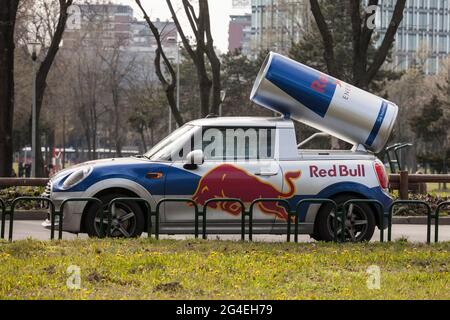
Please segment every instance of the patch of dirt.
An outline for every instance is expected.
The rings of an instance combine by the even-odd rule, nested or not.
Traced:
[[[417,266],[423,268],[430,268],[428,267],[432,266],[432,262],[427,260],[414,260],[410,263],[415,266]]]
[[[165,266],[162,264],[155,262],[149,262],[151,263],[146,263],[138,265],[139,266],[134,266],[129,269],[129,273],[131,274],[142,273],[154,270],[156,269],[161,270],[165,269]]]
[[[154,289],[154,291],[158,292],[166,292],[173,293],[179,291],[180,291],[184,288],[183,287],[179,282],[170,282],[168,283],[161,283],[157,285]]]
[[[87,280],[90,282],[100,282],[105,279],[105,278],[95,271],[94,271],[88,275]]]
[[[50,266],[43,268],[43,271],[49,275],[52,275],[56,273],[56,267],[54,265],[50,265]]]
[[[449,272],[449,268],[447,264],[445,263],[441,263],[439,267],[439,272]]]

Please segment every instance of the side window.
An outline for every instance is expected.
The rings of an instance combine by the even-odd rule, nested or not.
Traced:
[[[243,160],[264,159],[272,159],[274,156],[275,127],[215,127],[217,128],[207,127],[202,128],[202,148],[206,160],[230,161]]]

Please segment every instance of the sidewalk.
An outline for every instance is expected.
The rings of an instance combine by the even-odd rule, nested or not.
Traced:
[[[14,216],[15,214],[15,220],[44,220],[47,218],[47,214],[45,211],[35,210],[16,210]],[[393,216],[393,224],[411,224],[418,225],[422,224],[427,225],[427,216]],[[450,216],[443,216],[445,217],[440,217],[439,221],[439,225],[450,225]],[[434,218],[432,222],[434,225]]]

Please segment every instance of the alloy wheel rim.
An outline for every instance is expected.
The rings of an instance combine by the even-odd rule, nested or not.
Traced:
[[[130,207],[125,204],[120,202],[121,203],[115,203],[112,208],[112,216],[110,236],[113,237],[124,237],[128,238],[132,236],[136,228],[136,215]],[[103,217],[103,231],[104,235],[107,231],[108,225],[108,205],[106,204],[103,209],[104,214]],[[101,219],[98,211],[95,217],[94,229],[97,235],[100,235],[100,227]]]
[[[369,225],[367,214],[359,206],[352,204],[350,204],[347,211],[347,215],[345,219],[344,237],[346,241],[350,241],[354,242],[361,241],[367,233]],[[330,214],[328,218],[328,229],[331,235],[335,234],[334,233],[334,225],[333,221],[335,217],[335,211],[333,210]],[[337,227],[338,225],[337,234],[339,240],[342,236],[342,220],[341,216],[337,216]]]

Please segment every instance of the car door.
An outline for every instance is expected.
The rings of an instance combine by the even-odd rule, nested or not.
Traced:
[[[192,170],[184,168],[184,158],[173,162],[172,169],[166,179],[166,197],[176,197],[193,199],[201,209],[208,199],[219,198],[238,198],[242,200],[248,209],[252,200],[260,198],[278,198],[282,192],[283,179],[279,164],[274,158],[274,152],[275,128],[251,127],[201,127],[201,143],[190,142],[192,149],[202,149],[204,156],[204,163]],[[241,212],[238,203],[226,202],[210,203],[207,212],[207,220],[211,230],[219,232],[235,232],[240,230]],[[255,232],[260,228],[270,231],[276,216],[285,214],[284,210],[275,203],[261,203],[255,206],[254,216]],[[179,227],[186,226],[193,221],[193,209],[185,204],[175,203],[166,204],[165,218],[168,223]]]

